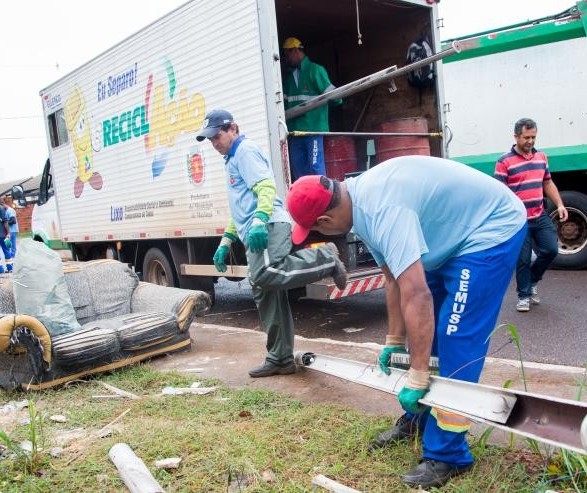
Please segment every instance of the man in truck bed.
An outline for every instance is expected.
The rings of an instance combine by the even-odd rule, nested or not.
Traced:
[[[406,412],[398,421],[395,427],[379,436],[374,445],[378,447],[415,436],[419,430],[422,436],[423,461],[401,479],[410,486],[439,487],[452,477],[469,469],[474,461],[465,438],[471,422],[464,416],[417,404],[429,389],[429,359],[432,352],[438,354],[440,376],[473,382],[478,382],[489,345],[488,339],[494,328],[526,231],[524,206],[514,194],[491,177],[460,163],[426,156],[406,156],[385,161],[356,178],[350,178],[341,183],[319,176],[306,176],[294,183],[287,196],[287,206],[295,223],[292,238],[294,243],[302,243],[311,229],[324,234],[344,234],[352,229],[365,243],[385,275],[388,285],[389,333],[379,359],[383,370],[388,372],[392,353],[406,351],[406,334],[409,344],[411,363],[405,385],[397,397]]]
[[[227,271],[225,263],[231,244],[239,238],[245,245],[249,271],[249,279],[263,328],[267,335],[267,355],[264,364],[249,371],[250,377],[263,377],[295,373],[296,367],[293,354],[294,338],[294,324],[286,290],[301,287],[331,275],[339,289],[344,289],[348,275],[333,243],[318,248],[304,249],[291,253],[291,220],[283,205],[281,198],[277,196],[273,172],[268,159],[256,144],[239,133],[239,128],[230,112],[223,110],[213,110],[205,116],[203,126],[197,136],[198,142],[208,138],[214,147],[225,159],[227,189],[231,216],[213,260],[218,272]]]
[[[335,88],[330,81],[327,71],[324,67],[311,61],[305,53],[304,47],[301,41],[294,37],[288,37],[283,44],[284,54],[289,72],[284,82],[284,97],[286,110],[308,101],[315,97]],[[289,148],[292,176],[294,180],[305,175],[317,175],[326,174],[323,140],[323,135],[313,135],[309,136],[289,138]],[[287,121],[289,131],[329,132],[329,106],[334,106],[342,104],[342,99],[337,99]]]

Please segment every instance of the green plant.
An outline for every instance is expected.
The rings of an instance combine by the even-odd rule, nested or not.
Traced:
[[[507,328],[510,334],[510,342],[513,342],[516,347],[518,354],[518,358],[520,362],[521,367],[522,381],[524,386],[524,390],[528,392],[527,386],[527,382],[525,373],[524,364],[521,351],[521,338],[517,329],[513,324],[510,323],[506,324],[499,324],[491,333],[488,338],[489,339],[492,337],[494,333],[501,329],[505,327]]]
[[[37,410],[35,402],[30,399],[28,403],[29,417],[29,421],[26,426],[25,438],[30,442],[31,446],[30,450],[23,449],[15,437],[9,435],[0,429],[0,440],[7,449],[8,452],[14,456],[13,465],[13,469],[24,474],[34,474],[38,472],[42,461],[41,455],[43,436],[43,417]]]

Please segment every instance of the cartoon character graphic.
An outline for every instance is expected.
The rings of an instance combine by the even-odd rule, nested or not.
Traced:
[[[66,124],[71,140],[77,163],[77,175],[74,184],[74,194],[75,198],[79,198],[84,190],[85,183],[89,182],[90,186],[96,190],[100,190],[103,184],[103,180],[100,174],[93,169],[93,161],[91,131],[84,97],[79,87],[75,86],[65,103],[64,111]]]

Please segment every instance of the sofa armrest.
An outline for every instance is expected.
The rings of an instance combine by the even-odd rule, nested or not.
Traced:
[[[173,313],[176,317],[180,330],[187,330],[195,317],[201,315],[210,309],[211,305],[211,299],[209,295],[202,291],[191,290],[161,286],[145,282],[140,282],[138,286],[133,292],[131,300],[131,313],[166,312]]]
[[[0,320],[0,352],[7,352],[11,346],[18,345],[22,336],[28,336],[38,342],[42,357],[47,365],[51,365],[52,349],[52,343],[50,334],[45,327],[39,320],[32,316],[21,314],[4,314]]]

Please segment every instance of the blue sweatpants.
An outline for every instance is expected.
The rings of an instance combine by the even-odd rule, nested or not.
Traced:
[[[426,273],[427,281],[433,296],[436,328],[432,354],[439,356],[439,376],[471,382],[478,382],[489,346],[489,336],[495,327],[503,299],[513,274],[520,250],[526,234],[526,225],[508,241],[493,248],[453,258],[439,269]],[[441,461],[457,467],[469,465],[474,462],[466,439],[469,423],[467,419],[453,413],[446,413],[433,409],[421,418],[425,426],[423,434],[423,457]]]
[[[293,137],[289,139],[289,157],[291,165],[291,169],[294,181],[303,176],[308,175],[326,175],[325,162],[322,136],[308,136],[304,137]]]

